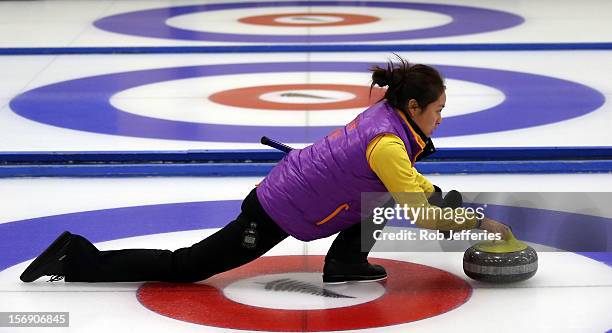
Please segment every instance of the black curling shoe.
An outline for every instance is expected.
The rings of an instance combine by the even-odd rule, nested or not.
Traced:
[[[63,261],[66,257],[67,248],[72,238],[72,234],[66,231],[65,231],[45,250],[31,263],[21,275],[20,278],[23,282],[32,282],[43,276],[62,276],[63,274]],[[58,281],[58,277],[54,277],[51,281]]]
[[[373,265],[367,262],[359,263],[342,263],[333,259],[325,261],[323,272],[323,282],[329,284],[336,284],[350,282],[368,282],[386,279],[387,275],[386,270],[381,265]]]

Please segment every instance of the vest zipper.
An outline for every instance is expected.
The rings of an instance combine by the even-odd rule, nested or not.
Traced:
[[[345,203],[336,208],[336,210],[329,215],[324,219],[316,223],[317,226],[321,225],[327,222],[336,216],[343,210],[347,210],[350,208],[348,204],[349,203]]]

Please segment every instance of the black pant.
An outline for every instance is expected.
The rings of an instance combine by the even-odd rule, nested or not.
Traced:
[[[191,246],[173,251],[149,249],[131,249],[108,251],[100,251],[90,242],[82,236],[75,235],[69,246],[67,260],[65,264],[65,280],[69,282],[118,282],[141,281],[192,282],[200,281],[250,262],[264,254],[288,236],[265,212],[258,200],[254,188],[242,203],[241,212],[238,217],[223,228],[205,239]],[[328,253],[326,260],[333,258],[343,262],[360,262],[366,260],[367,254],[360,251],[360,226],[358,224],[339,233]],[[257,244],[255,248],[243,247],[243,234],[253,220],[257,225]]]

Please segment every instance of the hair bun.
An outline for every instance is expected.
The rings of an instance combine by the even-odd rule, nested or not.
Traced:
[[[380,87],[391,86],[389,87],[396,86],[402,82],[403,78],[410,70],[410,66],[407,62],[403,62],[399,65],[391,62],[387,64],[387,68],[382,68],[378,66],[374,66],[371,70],[373,72],[372,77],[372,82]]]
[[[375,66],[372,70],[373,74],[372,75],[372,80],[373,84],[377,85],[380,87],[384,87],[389,85],[391,81],[392,75],[389,71],[385,69],[378,66]]]

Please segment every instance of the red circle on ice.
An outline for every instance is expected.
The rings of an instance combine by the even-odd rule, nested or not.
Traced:
[[[213,102],[234,107],[269,110],[302,110],[306,111],[325,110],[331,110],[355,108],[365,108],[375,103],[384,96],[385,89],[374,87],[370,96],[370,87],[366,86],[337,84],[286,84],[282,85],[271,85],[239,88],[221,91],[208,97]],[[264,94],[287,92],[287,100],[293,98],[309,99],[313,102],[307,103],[297,103],[265,100],[261,98]],[[315,93],[311,94],[302,94],[298,92],[304,90],[329,91],[330,95],[335,92],[352,94],[350,99],[336,101],[320,94]],[[292,90],[298,93],[291,94]]]
[[[342,26],[364,24],[379,21],[380,18],[373,16],[352,14],[336,13],[289,13],[285,14],[264,15],[245,17],[237,20],[242,23],[267,26],[298,27],[315,27]],[[322,21],[321,18],[325,18],[336,19],[333,21]]]
[[[210,326],[233,329],[272,331],[329,331],[372,328],[407,323],[435,316],[457,308],[469,299],[472,289],[466,281],[445,271],[423,265],[387,259],[370,258],[370,262],[383,265],[388,273],[388,279],[382,283],[386,290],[382,296],[372,301],[352,306],[319,310],[290,310],[263,308],[234,302],[223,295],[223,288],[236,281],[261,275],[297,272],[322,272],[323,256],[271,256],[260,258],[249,264],[213,277],[200,284],[176,284],[156,282],[143,284],[137,292],[138,300],[147,308],[164,316],[187,322]]]

